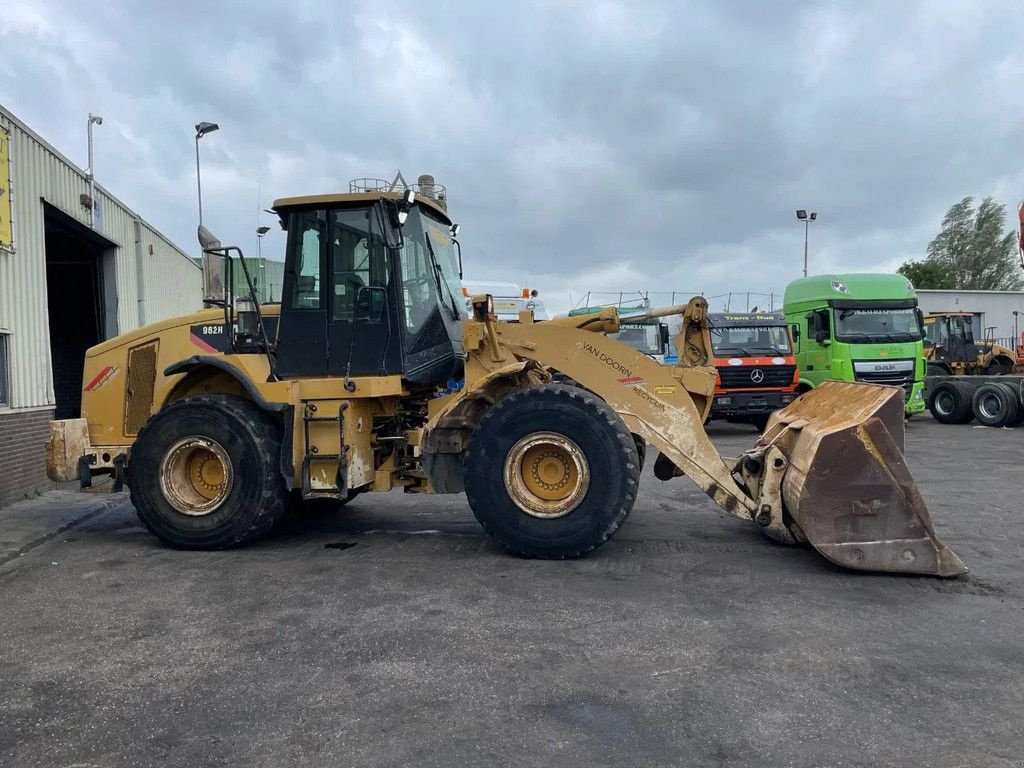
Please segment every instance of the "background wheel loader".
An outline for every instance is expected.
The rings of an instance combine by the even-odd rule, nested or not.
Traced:
[[[120,336],[88,350],[84,380],[104,382],[83,392],[83,418],[53,422],[48,461],[51,478],[67,480],[106,471],[129,485],[132,501],[147,528],[170,546],[189,549],[222,548],[246,543],[268,532],[283,515],[292,495],[343,502],[355,493],[403,488],[406,492],[464,493],[483,528],[508,550],[525,556],[557,558],[583,556],[614,536],[633,506],[639,486],[639,444],[660,450],[654,473],[666,480],[685,474],[723,508],[781,542],[810,544],[828,559],[847,568],[953,576],[965,572],[964,564],[940,542],[903,458],[903,401],[899,388],[836,382],[824,384],[773,415],[760,440],[740,458],[723,459],[704,431],[715,387],[705,300],[648,312],[648,318],[682,314],[677,366],[666,366],[605,335],[619,330],[617,311],[536,323],[528,310],[514,323],[497,322],[491,296],[474,296],[470,318],[461,291],[460,255],[443,202],[431,195],[432,186],[420,194],[363,188],[350,193],[278,200],[274,207],[287,233],[284,292],[280,306],[226,294],[212,308]],[[224,248],[201,228],[206,258],[249,273],[238,248]],[[463,389],[438,397],[447,380],[464,376]],[[569,378],[572,385],[551,383],[555,373]]]
[[[1003,375],[1014,372],[1016,364],[1016,352],[989,339],[976,342],[973,330],[973,314],[968,312],[930,312],[922,318],[925,333],[924,350],[928,375]]]

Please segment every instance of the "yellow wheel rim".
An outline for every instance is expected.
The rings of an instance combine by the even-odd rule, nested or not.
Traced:
[[[166,453],[160,466],[160,487],[165,498],[176,511],[189,516],[201,516],[213,512],[224,502],[231,490],[233,483],[233,475],[231,462],[224,448],[214,440],[197,437],[188,437],[177,441]]]
[[[517,442],[507,456],[504,473],[505,485],[510,497],[517,506],[531,516],[548,519],[566,516],[584,500],[590,481],[590,469],[584,453],[574,441],[562,435],[548,432],[529,434]]]

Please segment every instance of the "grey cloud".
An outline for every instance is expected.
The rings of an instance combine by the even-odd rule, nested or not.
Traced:
[[[1024,181],[1012,154],[1024,138],[1017,90],[1023,66],[1012,9],[956,3],[865,3],[796,4],[742,3],[397,4],[165,4],[115,2],[94,7],[68,0],[34,0],[0,23],[0,40],[12,65],[0,76],[4,103],[73,158],[82,161],[86,112],[100,111],[107,120],[96,136],[100,180],[186,247],[192,246],[195,219],[192,123],[215,119],[223,130],[203,140],[205,211],[221,236],[254,250],[256,212],[277,196],[344,189],[350,177],[432,172],[448,186],[453,216],[461,222],[469,276],[524,281],[565,303],[588,290],[780,291],[800,271],[803,233],[792,216],[796,207],[815,207],[822,213],[812,232],[812,265],[818,270],[889,269],[922,253],[947,206],[966,194],[1022,194]],[[277,232],[265,242],[265,254],[284,245]]]

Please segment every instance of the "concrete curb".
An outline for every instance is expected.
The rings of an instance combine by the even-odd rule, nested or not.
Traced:
[[[101,499],[85,507],[70,520],[66,521],[55,529],[49,530],[14,549],[8,549],[0,552],[0,567],[16,559],[58,536],[82,524],[103,514],[128,501],[128,494],[110,494],[108,498]]]

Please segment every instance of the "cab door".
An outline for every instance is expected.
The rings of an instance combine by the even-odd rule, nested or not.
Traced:
[[[385,244],[379,208],[373,207],[328,211],[328,285],[327,373],[332,376],[391,375],[402,373],[401,343],[402,335],[398,310],[399,298],[396,253]]]
[[[282,377],[325,376],[327,371],[327,294],[324,280],[327,231],[327,213],[321,209],[300,209],[289,213],[285,274],[277,338],[276,371]]]
[[[807,317],[808,334],[803,346],[804,352],[804,366],[802,370],[807,372],[807,378],[815,385],[832,377],[831,366],[831,348],[832,338],[831,309],[823,308],[809,313]]]

